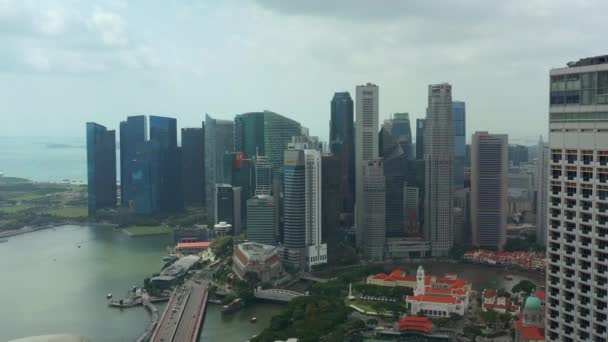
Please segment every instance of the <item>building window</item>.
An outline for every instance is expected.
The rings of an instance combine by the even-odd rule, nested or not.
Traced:
[[[597,104],[608,104],[608,71],[604,71],[602,72],[598,72],[597,77],[597,92],[596,90],[597,98]]]

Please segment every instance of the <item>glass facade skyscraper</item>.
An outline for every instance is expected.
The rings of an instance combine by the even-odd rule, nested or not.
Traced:
[[[88,212],[90,216],[94,215],[98,209],[115,207],[117,198],[116,183],[116,139],[114,130],[108,130],[103,126],[89,121],[86,125],[87,155],[87,170]]]
[[[204,157],[204,127],[198,128],[182,128],[181,133],[182,182],[182,191],[184,203],[188,205],[196,205],[200,206],[205,204],[206,197],[205,194],[205,180]]]
[[[406,155],[402,149],[402,145],[397,142],[387,128],[383,127],[380,131],[379,136],[379,154],[383,159],[383,163],[381,163],[386,184],[385,189],[385,215],[386,237],[405,237],[404,198],[404,188],[406,181],[408,162]]]
[[[425,123],[426,119],[416,119],[416,159],[419,160],[423,160],[424,158],[424,149]]]
[[[132,188],[133,168],[133,164],[139,155],[143,154],[148,135],[147,134],[147,120],[146,116],[141,115],[139,116],[129,116],[127,120],[120,123],[120,183],[121,205],[124,207],[131,207],[130,201],[134,198],[134,189]]]
[[[234,121],[222,120],[215,119],[206,114],[205,125],[205,187],[207,195],[207,210],[209,217],[209,221],[216,223],[217,221],[215,217],[216,184],[221,183],[225,183],[224,176],[224,156],[226,152],[233,152],[235,140],[234,135]]]
[[[348,92],[339,92],[334,94],[331,104],[330,137],[329,147],[332,154],[340,159],[342,173],[340,190],[342,194],[342,204],[341,211],[352,213],[354,209],[355,195],[355,152],[353,110],[353,100]]]
[[[411,126],[408,113],[395,113],[390,121],[391,121],[390,129],[390,133],[394,140],[400,145],[403,152],[407,160],[413,159]]]
[[[158,155],[159,163],[157,164],[158,170],[152,180],[158,183],[159,195],[159,211],[166,212],[182,209],[183,205],[181,177],[181,161],[180,150],[177,145],[177,122],[175,118],[155,116],[150,116],[150,142],[153,148]]]
[[[454,136],[454,173],[455,181],[454,185],[455,189],[459,189],[464,188],[464,171],[466,163],[466,106],[465,102],[459,101],[453,101],[452,105]]]
[[[269,111],[240,114],[236,116],[234,121],[235,137],[235,145],[236,151],[244,152],[249,157],[257,155],[262,155],[267,157],[271,164],[274,176],[280,175],[283,170],[283,152],[293,136],[301,135],[302,126],[299,123],[282,115]]]

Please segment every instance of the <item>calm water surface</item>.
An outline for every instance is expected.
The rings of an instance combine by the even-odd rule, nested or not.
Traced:
[[[69,333],[87,336],[96,341],[133,341],[143,330],[148,322],[148,315],[142,307],[121,310],[108,307],[105,295],[111,292],[115,297],[123,297],[130,286],[141,285],[143,278],[159,271],[162,256],[166,255],[165,248],[172,243],[168,237],[131,238],[108,227],[64,226],[9,238],[8,242],[0,244],[0,269],[2,273],[0,284],[0,342],[30,335]],[[282,311],[283,306],[274,304],[260,304],[228,317],[222,317],[217,306],[209,305],[205,320],[201,341],[243,341],[264,329],[272,316]],[[253,325],[249,322],[251,316],[256,316],[259,321]]]

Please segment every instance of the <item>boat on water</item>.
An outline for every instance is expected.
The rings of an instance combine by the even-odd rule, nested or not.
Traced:
[[[107,300],[108,299],[112,298],[112,294],[110,293],[109,292],[106,296]]]
[[[242,299],[239,298],[235,299],[231,302],[227,304],[222,306],[221,311],[222,314],[229,314],[233,313],[237,311],[241,308],[242,304],[241,300]]]
[[[255,317],[251,317],[250,322],[253,323],[257,322],[257,318]]]

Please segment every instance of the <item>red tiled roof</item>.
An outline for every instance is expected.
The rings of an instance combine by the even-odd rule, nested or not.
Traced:
[[[421,331],[427,333],[431,332],[433,324],[428,318],[424,317],[410,316],[406,316],[400,320],[399,325],[399,330],[402,331],[412,330]]]
[[[539,300],[544,301],[546,300],[546,293],[543,291],[537,291],[536,290],[535,295]]]
[[[455,297],[437,296],[429,295],[419,295],[417,296],[409,296],[408,295],[407,300],[422,302],[438,303],[447,304],[454,304],[461,303],[460,299],[459,299]]]
[[[545,336],[544,332],[544,328],[538,327],[522,327],[521,332],[522,330],[522,334],[521,334],[524,339],[531,340],[544,340]]]
[[[483,296],[486,298],[493,298],[495,297],[497,293],[496,289],[490,288],[488,288],[483,291]]]
[[[206,248],[210,247],[210,242],[180,242],[182,243],[178,243],[177,248]]]

